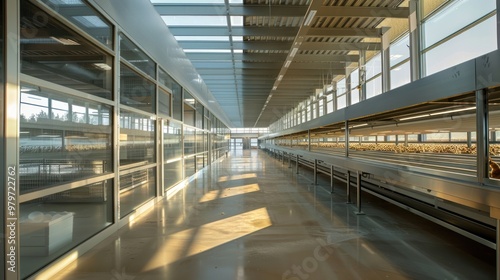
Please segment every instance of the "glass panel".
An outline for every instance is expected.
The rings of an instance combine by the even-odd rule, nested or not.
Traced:
[[[368,61],[367,62],[365,66],[366,68],[366,80],[368,80],[377,75],[381,73],[381,56],[379,52],[377,55],[376,55]]]
[[[169,93],[160,88],[159,90],[158,101],[158,107],[159,113],[161,113],[167,116],[171,116],[171,98],[170,100],[171,97]]]
[[[346,102],[347,102],[345,93],[344,95],[337,97],[337,109],[341,109],[347,106]]]
[[[409,35],[405,35],[405,36],[397,41],[390,45],[390,66],[392,67],[408,58],[409,58],[410,54],[409,44],[410,45],[409,39]]]
[[[204,109],[203,105],[199,102],[197,100],[196,105],[196,127],[201,129],[205,128],[203,127],[204,113]]]
[[[42,268],[65,253],[112,224],[113,218],[113,180],[107,180],[101,182],[49,195],[20,204],[20,218],[19,222],[20,240],[20,267],[22,279]]]
[[[182,157],[182,127],[180,123],[172,122],[167,120],[163,128],[164,152],[164,160],[169,160],[178,158]]]
[[[490,134],[489,141],[489,146],[488,148],[490,157],[489,166],[489,170],[488,175],[491,179],[500,180],[500,115],[500,92],[491,90],[488,94],[488,121]]]
[[[338,96],[346,92],[346,87],[345,78],[337,82],[337,96]]]
[[[155,197],[156,187],[156,175],[155,168],[148,168],[150,169],[141,170],[120,176],[120,217],[122,218],[136,209],[146,202]]]
[[[159,78],[158,79],[159,83],[168,88],[171,93],[172,97],[172,113],[174,118],[178,120],[182,120],[182,113],[181,108],[182,101],[181,97],[182,93],[182,89],[180,85],[177,83],[175,81],[171,76],[167,74],[164,70],[160,69],[159,74]]]
[[[19,150],[20,160],[19,172],[21,193],[39,189],[54,185],[112,172],[112,145],[111,108],[105,105],[39,89],[22,84],[21,88]]]
[[[425,53],[426,74],[429,75],[466,61],[495,50],[497,49],[496,21],[496,17],[492,17],[487,20],[468,30],[432,49]]]
[[[193,126],[195,125],[195,121],[196,113],[195,109],[190,106],[185,104],[184,109],[184,124],[188,125]]]
[[[113,26],[105,18],[83,1],[79,0],[66,1],[56,0],[40,0],[45,4],[68,20],[105,45],[111,50],[113,47]]]
[[[186,178],[196,173],[196,166],[195,157],[191,157],[189,158],[185,158],[184,161],[185,178]]]
[[[408,83],[411,81],[410,70],[410,63],[409,61],[392,69],[391,70],[391,89],[393,89],[399,87]]]
[[[151,58],[144,53],[141,49],[130,40],[121,33],[119,37],[120,41],[120,56],[127,61],[154,79],[156,79],[156,67],[155,62],[151,60]]]
[[[203,169],[205,164],[205,154],[199,154],[195,156],[196,160],[196,169],[197,171]]]
[[[137,109],[143,110],[150,113],[156,113],[155,94],[155,84],[145,78],[141,76],[131,69],[123,64],[121,64],[120,79],[120,103]]]
[[[166,190],[173,186],[182,180],[183,180],[183,167],[182,165],[183,161],[179,160],[174,162],[168,163],[164,165],[164,175],[165,177],[164,182],[165,190]]]
[[[380,94],[382,93],[381,76],[378,76],[378,77],[368,82],[367,81],[366,87],[367,91],[366,96],[367,99]]]
[[[195,153],[196,146],[195,139],[195,129],[190,127],[184,126],[184,155],[186,156],[191,155]]]
[[[113,57],[104,52],[75,32],[71,31],[53,18],[27,1],[21,1],[21,15],[22,19],[21,26],[21,72],[38,78],[107,99],[112,99],[113,71]],[[36,19],[44,19],[43,24]]]
[[[120,165],[135,164],[146,164],[155,162],[155,121],[149,117],[133,113],[121,109],[120,116]]]
[[[479,6],[477,0],[463,0],[459,1],[453,1],[439,12],[424,22],[423,26],[424,32],[424,49],[432,45],[465,27],[480,18],[496,9],[496,0],[485,0],[481,1]]]

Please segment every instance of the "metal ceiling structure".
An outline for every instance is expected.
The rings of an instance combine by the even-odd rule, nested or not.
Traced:
[[[228,36],[228,40],[178,40],[179,44],[184,50],[222,109],[229,117],[234,127],[267,127],[324,86],[339,78],[358,65],[361,53],[374,52],[381,50],[381,37],[388,29],[379,25],[387,18],[408,19],[409,15],[407,1],[399,0],[244,0],[238,4],[225,0],[224,3],[215,4],[165,3],[154,3],[155,8],[165,21],[172,34],[177,37],[194,36],[212,37]],[[200,18],[199,23],[192,23],[184,25],[168,25],[168,19],[183,16],[195,16]],[[223,26],[206,26],[202,19],[206,16],[222,16],[226,18],[227,24]],[[235,17],[242,17],[241,25],[234,25]],[[231,50],[226,52],[216,52],[222,49]]]

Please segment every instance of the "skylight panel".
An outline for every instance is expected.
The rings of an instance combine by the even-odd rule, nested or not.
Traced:
[[[229,41],[229,36],[174,36],[177,41]]]
[[[162,18],[167,25],[168,26],[227,26],[227,21],[226,16],[162,16]]]

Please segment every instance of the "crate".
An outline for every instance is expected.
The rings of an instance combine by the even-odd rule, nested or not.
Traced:
[[[59,213],[60,217],[48,221],[36,222],[28,220],[20,222],[20,231],[21,235],[20,239],[21,255],[26,256],[48,256],[59,250],[72,242],[73,232],[73,223],[74,213],[70,212],[51,212],[52,215]]]

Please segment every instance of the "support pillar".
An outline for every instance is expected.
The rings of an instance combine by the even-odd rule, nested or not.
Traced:
[[[361,202],[361,172],[359,171],[358,170],[356,175],[357,179],[357,197],[356,201],[357,205],[357,211],[354,213],[357,215],[364,215],[364,212],[362,211]]]
[[[382,89],[382,93],[384,93],[390,90],[391,89],[390,68],[390,40],[389,35],[388,28],[383,27],[382,29],[381,44],[381,64]]]
[[[345,122],[345,156],[348,157],[349,157],[349,122],[347,119]]]
[[[296,155],[296,174],[299,174],[299,155]]]
[[[350,186],[350,171],[347,171],[346,186],[346,193],[347,199],[346,203],[349,204],[351,203]]]
[[[331,189],[331,193],[334,193],[334,167],[332,164],[330,170],[331,178],[330,183]]]
[[[314,185],[317,185],[318,165],[318,161],[316,158],[314,161],[314,180],[313,178]]]
[[[366,100],[366,66],[365,68],[366,60],[366,51],[364,50],[360,50],[359,53],[359,86],[360,84],[359,93],[359,100],[361,101]]]
[[[489,178],[488,172],[489,168],[488,161],[489,153],[488,149],[489,145],[488,132],[488,98],[486,90],[482,89],[476,91],[476,130],[476,139],[477,161],[477,176],[480,183],[483,183],[485,178]]]
[[[410,0],[409,5],[410,14],[409,17],[409,28],[410,34],[409,33],[410,46],[410,69],[411,81],[415,81],[419,79],[423,76],[423,70],[421,51],[422,47],[421,32],[421,5],[420,0]]]

